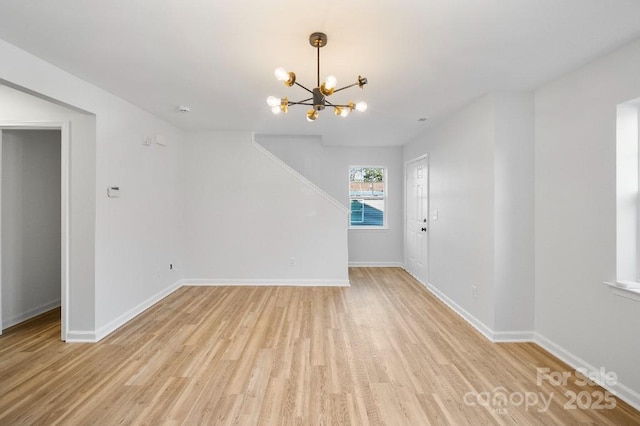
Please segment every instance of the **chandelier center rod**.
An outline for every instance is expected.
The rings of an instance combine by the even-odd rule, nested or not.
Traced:
[[[317,86],[315,87],[319,87],[320,85],[320,48],[318,45],[317,50]]]
[[[315,32],[310,35],[309,40],[310,45],[317,49],[317,87],[321,86],[320,85],[320,48],[325,46],[328,42],[328,38],[326,34],[321,32]]]

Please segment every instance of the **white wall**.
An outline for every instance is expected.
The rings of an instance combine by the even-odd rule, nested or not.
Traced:
[[[60,177],[61,131],[48,131],[4,130],[1,137],[2,159],[2,175],[0,179],[2,199],[2,327],[6,328],[60,305],[61,287],[60,277],[61,272]]]
[[[573,363],[585,362],[596,368],[603,367],[616,373],[622,383],[635,392],[636,405],[640,407],[640,377],[638,325],[640,321],[640,303],[614,294],[602,282],[616,279],[616,108],[618,104],[640,97],[640,40],[539,88],[535,95],[536,136],[535,153],[535,270],[536,296],[535,317],[536,331],[547,344]]]
[[[430,130],[419,140],[404,147],[404,161],[429,153],[429,181],[430,211],[438,210],[439,220],[429,222],[429,283],[491,330],[494,326],[494,181],[494,142],[495,138],[493,96],[487,95],[470,104]],[[478,286],[478,299],[471,298],[471,285]]]
[[[182,275],[183,188],[181,179],[183,162],[182,153],[183,133],[160,119],[5,42],[0,40],[0,80],[25,89],[40,96],[95,115],[95,130],[84,138],[75,133],[78,127],[82,127],[76,112],[65,108],[61,119],[71,120],[71,242],[71,306],[83,312],[70,312],[70,338],[93,340],[105,335],[175,286]],[[30,102],[24,102],[24,107],[14,105],[4,96],[0,96],[0,120],[24,120],[53,119],[41,100],[31,96]],[[144,147],[142,143],[144,137],[161,133],[168,145]],[[105,196],[109,185],[119,185],[122,189],[122,198],[110,199]],[[168,270],[169,262],[178,268],[174,273]]]
[[[429,157],[429,188],[431,219],[434,210],[438,210],[438,220],[429,219],[429,281],[436,291],[485,334],[496,340],[523,339],[532,337],[534,313],[534,277],[533,262],[534,240],[533,196],[534,192],[533,159],[533,94],[529,92],[496,92],[482,97],[433,127],[419,140],[404,147],[405,162],[426,153]],[[477,286],[477,298],[472,297],[471,286]]]
[[[348,170],[351,165],[387,166],[387,229],[348,229],[349,252],[349,263],[353,265],[403,265],[403,167],[401,147],[382,148],[378,147],[345,147],[323,146],[319,137],[297,136],[275,136],[259,135],[256,140],[279,158],[341,203],[347,208],[349,207]]]
[[[71,301],[67,314],[70,330],[93,330],[95,325],[95,273],[94,269],[95,257],[95,183],[94,171],[95,167],[95,146],[91,143],[95,138],[95,116],[75,111],[0,84],[0,121],[70,122],[71,155],[70,190],[70,256],[73,260],[70,264],[69,279],[70,283],[69,296]]]
[[[338,199],[342,194],[341,190],[335,191],[335,185],[327,188],[327,174],[335,175],[336,171],[332,164],[330,166],[330,173],[324,173],[324,152],[325,148],[322,144],[322,138],[319,136],[305,135],[276,135],[256,134],[255,141],[264,147],[277,157],[295,170],[307,179],[320,187],[332,196],[347,206],[348,203]]]
[[[495,202],[494,221],[494,240],[495,314],[494,331],[523,332],[522,338],[530,334],[534,327],[534,302],[535,298],[534,281],[534,98],[532,92],[517,93],[509,92],[494,93],[495,120],[494,179]]]
[[[266,284],[271,283],[348,285],[347,248],[347,210],[327,199],[321,192],[306,184],[277,161],[265,150],[253,144],[251,133],[204,132],[188,134],[185,157],[187,165],[185,172],[186,204],[185,275],[187,282],[196,282],[235,284]],[[295,259],[294,266],[289,265],[291,257]]]
[[[184,208],[184,193],[189,190],[183,184],[184,156],[184,136],[180,131],[141,111],[124,111],[122,116],[109,117],[113,111],[97,115],[97,119],[113,120],[105,131],[105,142],[97,145],[96,206],[96,324],[98,333],[102,335],[120,322],[119,316],[129,317],[128,312],[137,312],[139,306],[145,306],[168,290],[176,287],[183,276]],[[163,146],[153,143],[149,146],[143,146],[142,141],[146,136],[159,134],[167,145]],[[107,186],[120,186],[120,198],[107,198]],[[169,270],[171,263],[175,269]]]
[[[70,230],[71,234],[69,340],[96,340],[110,332],[178,285],[182,277],[276,280],[347,283],[346,212],[330,203],[274,163],[267,155],[252,147],[248,158],[234,148],[222,157],[205,142],[185,160],[182,132],[148,113],[5,42],[0,41],[0,81],[7,84],[0,87],[0,120],[27,121],[69,121],[71,133]],[[223,221],[211,224],[210,216],[203,219],[204,229],[185,233],[185,223],[194,224],[185,214],[185,198],[191,196],[193,210],[218,213],[222,203],[230,220],[239,211],[235,203],[245,204],[245,198],[223,186],[217,187],[211,199],[200,199],[187,178],[194,176],[195,168],[188,176],[183,169],[207,156],[233,175],[244,161],[249,161],[247,170],[279,170],[271,176],[276,190],[282,182],[308,206],[293,213],[299,222],[293,226],[282,218],[274,219],[291,200],[280,189],[259,208],[266,216],[257,216],[247,210],[244,222],[231,229]],[[147,136],[160,134],[168,146],[143,146],[142,142]],[[183,261],[185,244],[190,244],[192,267],[188,274]],[[107,186],[121,187],[121,198],[106,198]],[[229,175],[214,175],[216,182],[225,182]],[[215,240],[201,239],[214,228]],[[325,219],[308,226],[314,214]],[[247,234],[250,245],[237,245]],[[205,178],[210,171],[206,164],[200,171]],[[253,199],[267,196],[256,189]],[[296,267],[289,267],[289,258],[295,256]],[[244,177],[253,181],[254,175],[240,173]],[[248,189],[245,182],[235,189]],[[281,250],[275,250],[272,244],[280,244]],[[195,135],[194,144],[202,141]],[[229,239],[219,238],[226,232]],[[191,247],[204,248],[201,252]]]

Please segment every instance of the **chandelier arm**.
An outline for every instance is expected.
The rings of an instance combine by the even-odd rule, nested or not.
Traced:
[[[313,94],[313,91],[300,84],[297,82],[293,83],[298,86],[312,94]]]
[[[334,90],[334,93],[337,92],[359,85],[358,83],[356,83],[337,89]]]
[[[313,103],[310,102],[312,98],[304,100],[295,102],[291,101],[288,102],[289,105],[308,105],[313,106]]]

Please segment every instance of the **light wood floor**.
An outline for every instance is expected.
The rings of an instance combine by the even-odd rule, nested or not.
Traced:
[[[66,344],[59,341],[59,311],[7,330],[0,338],[0,425],[37,424],[104,425],[117,424],[303,424],[378,424],[401,425],[453,424],[640,424],[640,413],[617,399],[615,408],[606,410],[607,401],[601,400],[602,409],[565,408],[571,393],[588,392],[591,406],[605,390],[591,386],[578,386],[573,370],[534,344],[491,344],[401,269],[351,268],[351,288],[265,287],[183,287],[97,344]],[[547,380],[537,385],[536,367],[548,367],[550,372],[571,372],[567,386],[554,386]],[[541,399],[536,406],[525,406],[524,397],[532,403],[534,394],[551,401],[547,411]],[[500,393],[508,398],[504,405],[493,399]]]

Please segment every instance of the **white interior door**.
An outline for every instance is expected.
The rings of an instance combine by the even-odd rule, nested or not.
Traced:
[[[406,174],[406,190],[405,247],[407,271],[424,284],[428,283],[428,228],[429,224],[428,187],[428,163],[425,155],[407,163],[405,168]]]

